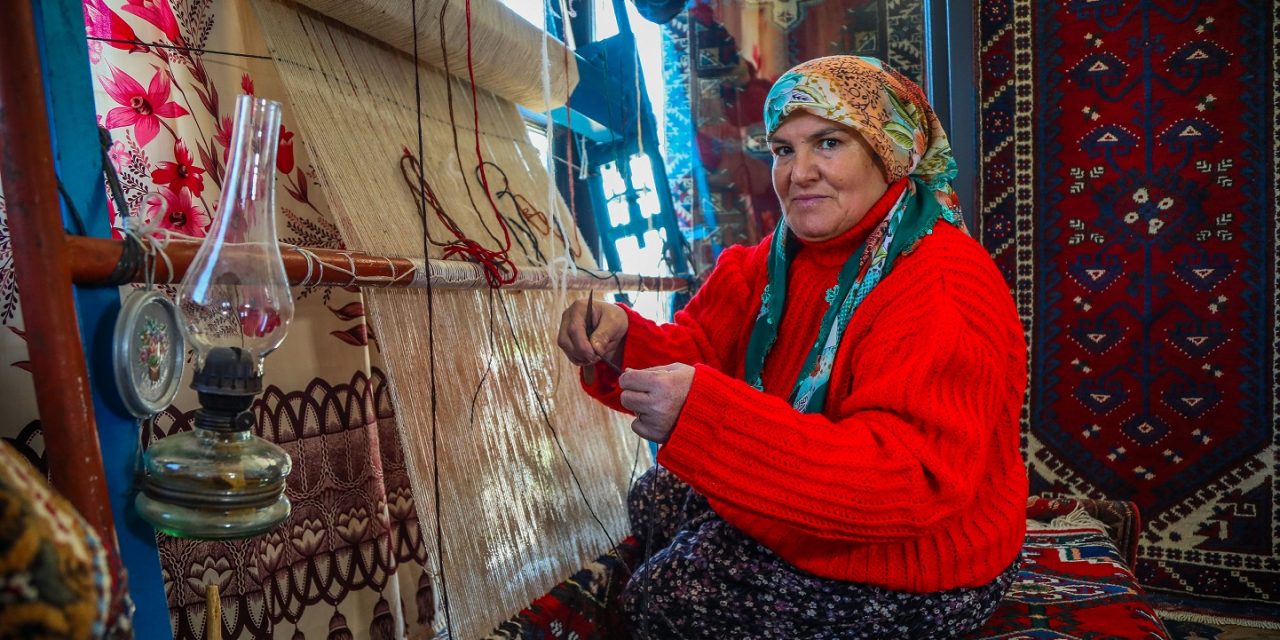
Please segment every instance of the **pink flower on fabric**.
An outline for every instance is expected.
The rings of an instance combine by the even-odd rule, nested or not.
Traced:
[[[113,142],[108,152],[108,156],[113,165],[119,168],[126,166],[132,158],[124,143],[118,140]]]
[[[139,52],[146,51],[147,47],[136,43],[139,39],[132,27],[117,14],[108,8],[103,0],[85,0],[83,6],[85,18],[86,31],[89,36],[106,39],[109,45],[115,48],[130,52]],[[98,47],[101,52],[101,42],[94,42]]]
[[[147,195],[144,201],[147,220],[153,222],[159,217],[158,226],[182,234],[193,237],[205,237],[212,218],[192,199],[192,193],[187,189],[173,190],[167,187],[161,187],[158,191]]]
[[[163,161],[159,162],[157,169],[150,174],[155,184],[166,186],[175,191],[179,191],[184,187],[189,188],[193,196],[199,196],[203,189],[203,177],[204,169],[194,166],[189,150],[183,141],[179,140],[175,143],[174,151],[176,162]]]
[[[144,147],[159,133],[160,117],[177,118],[189,113],[175,102],[169,100],[171,81],[169,75],[164,71],[157,69],[146,90],[134,79],[118,68],[110,67],[113,78],[100,77],[103,87],[110,97],[122,106],[111,109],[106,116],[105,125],[108,129],[135,126],[135,136],[140,147]]]
[[[269,334],[282,324],[282,318],[274,310],[255,306],[240,316],[242,334],[251,337],[263,337]]]
[[[244,93],[250,95],[254,95],[254,85],[252,80],[248,73],[242,74],[241,86]]]
[[[958,194],[952,190],[936,190],[934,193],[936,201],[945,208],[955,211],[959,211],[960,205]]]
[[[277,163],[277,167],[280,172],[287,175],[292,172],[295,164],[293,142],[294,132],[288,131],[281,124],[278,144]]]
[[[227,162],[231,140],[232,127],[233,127],[232,119],[228,116],[223,116],[220,124],[215,131],[215,140],[224,148],[223,157],[223,163]]]
[[[910,154],[910,166],[914,168],[923,157],[927,150],[928,145],[928,141],[925,136],[924,130],[917,128],[913,132],[913,147]]]
[[[170,5],[168,0],[128,0],[126,5],[122,7],[123,11],[139,17],[161,30],[170,41],[175,44],[182,44],[183,41],[177,20]]]

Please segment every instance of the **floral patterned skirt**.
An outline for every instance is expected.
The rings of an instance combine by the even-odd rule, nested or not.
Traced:
[[[719,517],[703,497],[664,468],[655,466],[643,475],[631,490],[628,503],[632,530],[644,546],[646,560],[635,571],[621,598],[635,640],[736,638],[769,639],[953,638],[980,627],[992,614],[1019,571],[1017,561],[988,585],[922,594],[895,591],[868,585],[820,578],[797,569]]]

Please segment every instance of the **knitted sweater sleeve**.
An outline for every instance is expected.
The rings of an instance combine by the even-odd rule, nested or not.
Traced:
[[[1018,362],[1021,337],[1003,281],[953,277],[935,270],[911,269],[908,260],[883,286],[895,282],[888,304],[882,295],[871,321],[852,322],[846,340],[855,340],[841,357],[851,358],[852,384],[844,390],[831,389],[828,415],[800,414],[781,398],[764,393],[711,367],[697,366],[691,389],[670,441],[659,452],[659,462],[708,497],[721,516],[764,544],[798,535],[853,542],[881,542],[913,538],[972,504],[985,474],[995,425],[1016,423],[1026,371]],[[870,305],[881,291],[876,291],[863,305]]]
[[[619,367],[639,369],[676,363],[705,366],[713,370],[730,371],[743,357],[737,336],[743,332],[744,325],[752,311],[752,294],[746,273],[754,247],[733,246],[723,251],[714,269],[699,291],[682,310],[676,313],[672,323],[658,324],[624,306],[629,322]],[[619,400],[621,392],[617,384],[618,374],[601,362],[595,366],[589,384],[587,374],[582,376],[583,388],[591,395],[612,408],[626,413]]]

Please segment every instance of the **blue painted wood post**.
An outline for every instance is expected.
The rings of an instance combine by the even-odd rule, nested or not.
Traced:
[[[117,288],[76,288],[76,302],[82,340],[87,358],[100,444],[121,559],[128,572],[130,592],[137,608],[134,620],[135,637],[161,640],[173,638],[154,530],[133,514],[132,501],[135,450],[139,437],[139,423],[123,407],[115,386],[111,355],[115,320],[121,304]],[[81,0],[31,0],[38,30],[41,53],[40,63],[45,85],[57,175],[90,237],[111,237],[103,174],[103,158],[98,135],[82,5]],[[69,230],[77,228],[64,201],[64,223]]]

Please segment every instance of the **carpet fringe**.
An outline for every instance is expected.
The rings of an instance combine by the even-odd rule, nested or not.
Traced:
[[[1160,618],[1174,621],[1206,624],[1219,626],[1227,624],[1258,629],[1280,630],[1280,621],[1257,620],[1253,619],[1214,615],[1179,609],[1172,609],[1156,607],[1156,613]]]
[[[1077,529],[1084,528],[1096,529],[1103,533],[1107,532],[1106,525],[1092,516],[1081,506],[1077,505],[1070,513],[1056,517],[1047,523],[1031,519],[1027,520],[1027,529],[1031,531],[1046,530]]]

